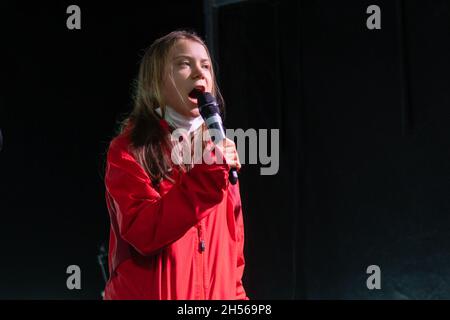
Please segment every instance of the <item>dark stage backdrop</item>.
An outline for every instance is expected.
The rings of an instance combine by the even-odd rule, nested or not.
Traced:
[[[131,107],[131,84],[137,73],[139,60],[145,49],[158,37],[178,28],[191,28],[203,35],[203,20],[202,3],[198,1],[159,1],[112,3],[76,2],[81,8],[81,30],[67,30],[66,25],[66,8],[74,2],[33,3],[9,1],[0,3],[1,20],[1,113],[0,124],[4,137],[4,147],[0,155],[1,220],[0,245],[1,251],[0,298],[42,298],[99,299],[104,285],[100,267],[97,262],[98,246],[109,237],[109,220],[105,202],[102,172],[105,152],[116,127],[116,123]],[[70,265],[80,265],[82,290],[69,291],[66,286],[66,268]]]
[[[450,196],[450,128],[450,41],[450,3],[443,1],[353,1],[250,1],[222,7],[217,12],[217,42],[222,86],[228,105],[228,122],[231,127],[254,128],[279,128],[281,133],[280,170],[278,175],[271,177],[260,176],[258,166],[247,167],[241,176],[247,231],[247,287],[254,297],[284,299],[294,298],[423,299],[450,298]],[[381,8],[381,30],[368,30],[366,8],[375,3]],[[367,270],[371,264],[381,268],[381,290],[367,290]]]
[[[260,165],[245,165],[240,177],[246,234],[246,267],[244,284],[251,299],[356,298],[365,299],[450,298],[450,170],[449,166],[450,80],[450,5],[447,0],[375,1],[276,1],[261,0],[232,3],[214,8],[212,30],[220,83],[227,105],[226,125],[230,128],[280,129],[280,169],[276,176],[260,176]],[[205,36],[203,2],[195,0],[95,5],[87,2],[78,2],[82,12],[82,29],[74,32],[66,28],[68,2],[23,4],[11,1],[1,2],[0,34],[2,41],[0,56],[0,125],[5,141],[0,156],[1,270],[0,279],[0,299],[20,298],[99,299],[104,282],[97,262],[98,246],[109,238],[109,222],[105,204],[102,176],[104,153],[118,121],[131,107],[131,82],[136,75],[140,54],[154,39],[177,28],[190,28]],[[82,290],[68,290],[66,286],[66,267],[73,264],[82,267]],[[367,7],[376,3],[381,9],[381,30],[366,29]],[[370,264],[381,267],[381,290],[368,290],[366,269]]]

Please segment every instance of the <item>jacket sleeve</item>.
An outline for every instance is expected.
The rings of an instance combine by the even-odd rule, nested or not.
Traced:
[[[113,200],[119,232],[121,237],[130,244],[142,255],[149,255],[180,238],[188,230],[211,212],[212,208],[220,202],[224,196],[228,183],[228,171],[229,167],[226,163],[219,165],[196,164],[192,170],[182,176],[180,180],[162,197],[152,186],[151,180],[142,167],[128,151],[113,140],[108,151],[105,178],[106,188]]]
[[[237,247],[236,283],[236,299],[239,300],[249,300],[249,299],[243,286],[242,279],[244,271],[245,266],[244,249],[244,228],[242,208],[239,189],[239,181],[235,186],[236,190],[237,188],[236,196],[235,212],[237,229],[237,242],[238,248]]]

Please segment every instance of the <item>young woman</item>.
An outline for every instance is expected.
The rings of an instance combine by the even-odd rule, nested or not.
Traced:
[[[106,197],[111,223],[109,250],[109,264],[110,276],[105,289],[104,299],[248,299],[242,283],[245,262],[243,253],[244,241],[244,227],[240,197],[239,184],[231,185],[228,178],[230,168],[241,169],[234,142],[227,139],[210,153],[214,163],[197,162],[175,164],[173,160],[171,132],[184,128],[190,137],[208,130],[199,113],[196,99],[192,94],[193,88],[212,93],[223,108],[223,101],[216,83],[209,53],[205,44],[197,35],[184,31],[174,31],[155,41],[143,56],[137,80],[133,111],[122,124],[120,134],[111,141],[108,151],[105,177]],[[206,141],[205,146],[212,146],[212,141]]]

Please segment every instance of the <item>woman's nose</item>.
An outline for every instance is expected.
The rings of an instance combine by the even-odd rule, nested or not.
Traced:
[[[199,78],[201,79],[205,78],[204,72],[202,68],[197,64],[195,64],[195,68],[194,66],[192,73],[192,77],[195,79]]]

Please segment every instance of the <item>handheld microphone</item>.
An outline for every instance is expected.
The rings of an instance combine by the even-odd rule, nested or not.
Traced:
[[[197,98],[198,106],[200,113],[212,135],[211,136],[214,143],[217,144],[221,141],[226,138],[225,132],[220,114],[219,106],[214,96],[210,93],[206,92],[202,92],[199,90],[195,90]],[[229,180],[232,185],[236,184],[238,179],[238,174],[236,168],[231,168],[229,174]]]

